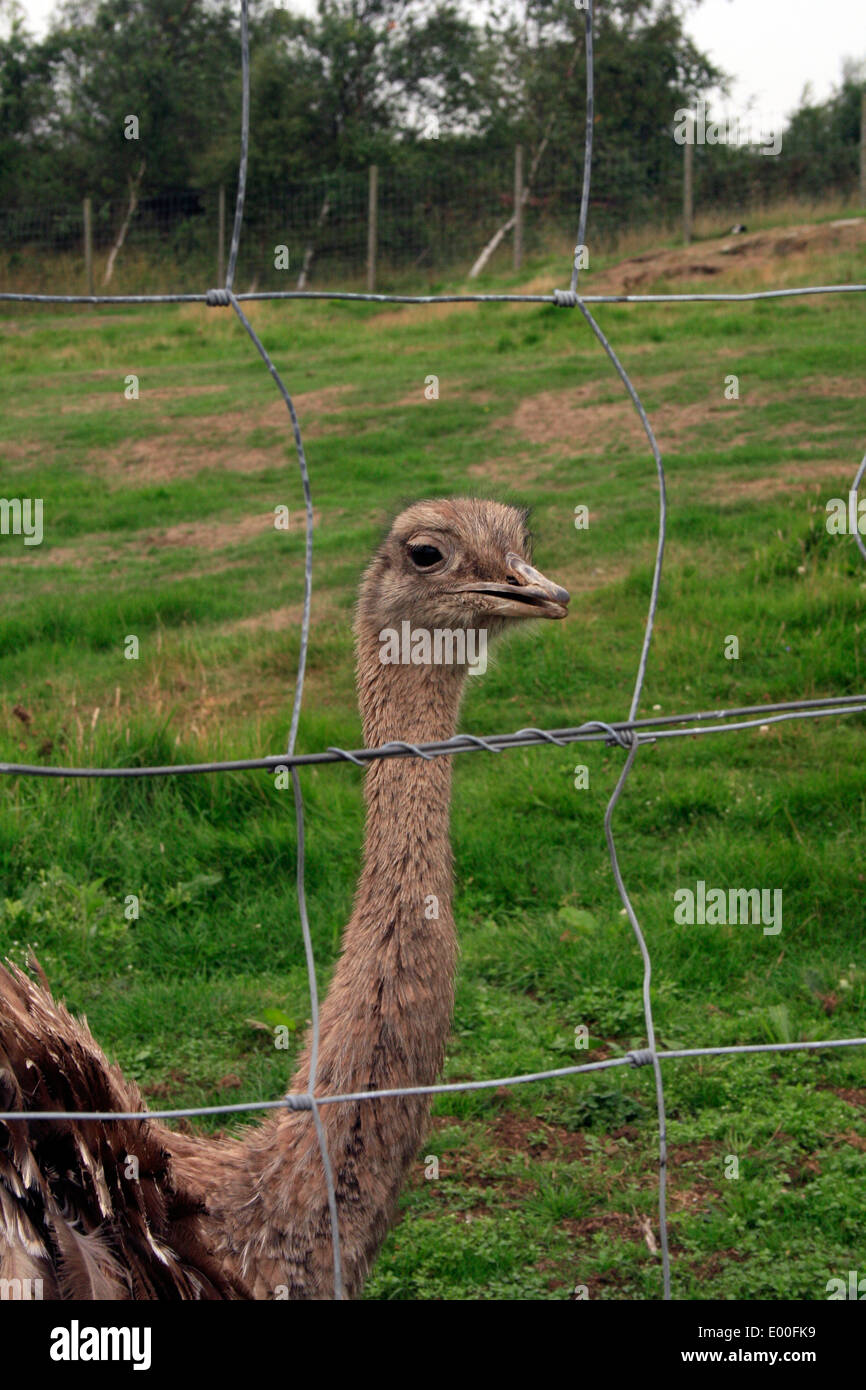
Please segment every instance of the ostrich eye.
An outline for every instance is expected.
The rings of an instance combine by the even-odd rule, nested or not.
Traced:
[[[442,560],[443,555],[435,546],[427,544],[409,546],[409,553],[413,563],[419,568],[423,569],[428,568]]]

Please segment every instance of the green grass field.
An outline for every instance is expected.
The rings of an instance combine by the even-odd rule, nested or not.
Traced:
[[[162,306],[105,310],[7,309],[0,320],[2,496],[44,499],[44,544],[2,535],[0,757],[12,761],[110,764],[254,756],[283,748],[293,696],[303,582],[303,504],[286,409],[230,310]],[[531,504],[538,566],[573,591],[570,620],[514,634],[467,695],[461,728],[480,733],[626,717],[645,620],[657,526],[655,467],[619,382],[578,314],[542,305],[417,309],[312,303],[252,306],[250,315],[296,400],[308,456],[316,515],[312,637],[299,751],[362,742],[353,691],[351,609],[361,569],[392,514],[417,497],[465,492]],[[846,495],[866,445],[861,296],[742,305],[602,306],[598,315],[655,420],[669,481],[669,540],[657,626],[640,715],[863,691],[866,568],[851,538],[826,533],[825,502]],[[309,1009],[294,883],[294,807],[266,773],[117,783],[4,779],[0,788],[0,952],[20,961],[33,946],[54,986],[157,1107],[278,1097],[288,1063],[260,1023],[282,1018],[300,1043]],[[643,748],[615,818],[620,863],[653,955],[656,1030],[663,1048],[866,1034],[866,785],[860,715]],[[568,1299],[580,1284],[596,1299],[658,1298],[662,1283],[656,1244],[657,1133],[651,1069],[622,1069],[550,1083],[444,1097],[365,1296],[372,1299]],[[445,1081],[559,1067],[644,1046],[640,958],[612,880],[601,821],[624,755],[600,744],[455,758],[456,913],[463,948]],[[828,1279],[866,1270],[866,1055],[851,1051],[665,1064],[671,1162],[669,1203],[675,1298],[825,1299]],[[349,913],[362,836],[362,772],[345,764],[305,772],[308,905],[323,990]],[[783,889],[783,929],[676,925],[673,893],[701,878],[710,886]],[[803,255],[728,275],[722,287],[866,280],[866,239],[828,240]],[[550,286],[567,282],[559,264],[532,268]],[[274,507],[289,507],[290,530],[274,530]],[[579,1024],[590,1027],[589,1051],[574,1050]],[[589,789],[575,789],[575,764],[588,765]],[[123,917],[129,894],[141,899],[138,921]],[[425,400],[425,378],[439,377],[439,400]],[[589,529],[573,526],[578,504],[589,507]],[[725,378],[734,374],[741,398],[725,400]],[[128,375],[139,377],[139,400],[124,397]],[[439,1179],[425,1178],[426,1156],[439,1157]],[[128,636],[139,638],[139,659],[124,659]]]

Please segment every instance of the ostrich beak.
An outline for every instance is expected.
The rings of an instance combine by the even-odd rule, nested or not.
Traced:
[[[507,581],[503,583],[492,582],[475,584],[462,590],[467,593],[482,593],[487,595],[493,612],[498,616],[521,618],[565,618],[570,597],[568,591],[547,578],[516,553],[510,552],[506,556]]]

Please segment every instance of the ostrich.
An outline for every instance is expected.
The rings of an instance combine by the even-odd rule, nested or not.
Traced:
[[[334,1296],[330,1220],[322,1166],[312,1114],[282,1109],[230,1138],[181,1134],[156,1121],[0,1121],[0,1279],[40,1281],[43,1298],[132,1299],[326,1299]],[[321,1010],[316,1095],[430,1085],[441,1067],[452,1010],[456,940],[451,908],[452,876],[449,824],[450,757],[375,759],[365,773],[366,827],[362,871],[331,985]],[[357,687],[366,745],[444,740],[454,735],[466,665],[382,659],[384,635],[409,620],[412,631],[498,634],[516,619],[565,617],[570,595],[531,566],[525,512],[496,502],[458,498],[414,503],[398,517],[363,577],[356,614]],[[65,1110],[139,1111],[145,1108],[139,1089],[108,1062],[85,1025],[53,1000],[46,986],[16,968],[0,969],[0,1111]],[[355,1297],[393,1218],[401,1185],[424,1137],[430,1097],[405,1097],[321,1106],[320,1112],[334,1174],[346,1293]],[[309,1038],[290,1084],[303,1094],[311,1083]]]

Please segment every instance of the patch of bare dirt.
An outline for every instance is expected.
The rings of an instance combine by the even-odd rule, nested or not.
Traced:
[[[503,1156],[519,1156],[528,1170],[531,1160],[546,1159],[551,1161],[570,1162],[584,1159],[588,1150],[585,1135],[549,1124],[537,1118],[506,1110],[485,1124],[485,1138],[491,1149],[469,1136],[464,1147],[447,1151],[441,1160],[442,1168],[468,1185],[484,1189],[495,1188],[511,1197],[535,1189],[535,1181],[495,1172]],[[457,1123],[453,1117],[434,1117],[432,1123],[435,1130],[450,1129]]]
[[[817,480],[824,479],[837,488],[835,495],[846,497],[853,471],[850,461],[816,460],[808,463],[794,463],[763,472],[756,477],[733,477],[716,471],[707,485],[715,502],[725,503],[745,499],[761,500],[782,494],[814,491]]]
[[[851,1105],[860,1108],[866,1108],[866,1087],[841,1087],[819,1083],[818,1089],[827,1089]]]
[[[704,240],[690,246],[650,250],[625,259],[597,274],[589,272],[582,283],[586,294],[627,294],[647,292],[652,285],[661,282],[713,280],[712,290],[724,290],[724,279],[748,277],[756,282],[778,280],[780,260],[789,261],[792,274],[799,270],[798,262],[822,253],[831,254],[857,248],[866,238],[866,218],[776,228],[735,236],[730,235]],[[550,293],[551,286],[548,277],[535,277],[516,291],[522,293]]]
[[[269,512],[224,520],[208,520],[180,523],[164,528],[146,528],[131,534],[98,533],[84,536],[76,546],[22,547],[6,555],[0,548],[0,564],[31,564],[37,566],[71,565],[83,569],[94,563],[104,561],[108,553],[113,560],[133,554],[146,554],[154,549],[187,548],[203,553],[225,550],[260,535],[269,535],[274,529],[274,512]],[[321,512],[314,509],[314,528],[321,523]],[[303,517],[300,512],[294,530],[303,530]]]
[[[440,398],[459,399],[469,399],[475,404],[484,405],[496,400],[497,396],[495,392],[457,382],[453,383],[440,384]],[[412,392],[390,403],[388,407],[397,406],[434,405],[437,401],[428,399],[425,394],[425,385],[422,379],[420,385]]]
[[[290,630],[296,627],[301,623],[303,615],[303,604],[293,604],[236,620],[223,626],[223,631],[227,633],[264,631],[269,632],[276,632]]]
[[[561,443],[570,445],[576,452],[603,452],[615,444],[646,445],[646,435],[630,400],[624,394],[621,400],[608,403],[581,404],[581,399],[589,400],[592,393],[585,387],[575,391],[570,389],[540,393],[521,401],[510,421],[515,431],[537,444]],[[690,438],[698,427],[712,425],[717,438],[726,438],[731,444],[743,422],[737,411],[737,404],[718,396],[683,404],[668,403],[649,409],[650,420],[661,450],[675,448]],[[598,383],[593,383],[594,394],[599,394]]]
[[[91,562],[93,557],[89,555],[81,548],[57,546],[47,548],[42,545],[34,547],[26,547],[19,541],[19,547],[14,550],[8,549],[9,541],[6,537],[0,544],[0,566],[18,566],[22,565],[40,568],[47,566],[73,565],[82,568]]]
[[[140,549],[175,547],[191,548],[202,551],[214,551],[226,548],[259,535],[267,534],[274,530],[274,512],[266,512],[258,515],[236,518],[227,521],[205,520],[200,522],[180,523],[170,527],[152,531],[148,530],[140,531],[126,543]]]
[[[290,417],[282,397],[276,396],[267,405],[246,410],[226,412],[218,415],[196,417],[192,420],[166,419],[173,428],[191,424],[196,434],[206,435],[210,439],[234,438],[243,431],[261,427],[290,428]],[[324,432],[331,417],[340,414],[347,408],[344,397],[354,389],[348,385],[342,384],[317,390],[291,395],[303,436],[310,436],[318,432]]]
[[[645,1243],[645,1232],[639,1217],[633,1212],[604,1212],[583,1218],[565,1218],[556,1224],[567,1231],[578,1240],[582,1240],[602,1232],[611,1232],[621,1239]]]
[[[624,441],[636,446],[646,444],[646,435],[629,398],[621,392],[612,400],[610,383],[588,382],[580,386],[539,393],[522,400],[508,422],[515,431],[535,444],[569,444],[578,452],[600,452]],[[682,393],[688,388],[681,373],[669,373],[653,377],[640,390],[655,434],[662,449],[675,449],[685,443],[700,427],[711,426],[716,439],[731,447],[747,441],[742,429],[749,423],[748,407],[788,402],[788,393],[759,386],[748,388],[739,402],[726,400],[720,390],[691,401],[652,403],[653,393],[679,385]],[[853,377],[827,377],[802,387],[802,394],[821,399],[863,399],[863,383]],[[776,435],[811,437],[839,429],[835,424],[812,425],[793,420],[773,430]]]
[[[26,462],[41,455],[44,451],[41,443],[35,440],[7,440],[0,443],[0,459],[7,463],[13,462]]]
[[[539,454],[522,451],[509,455],[504,455],[486,459],[480,463],[469,465],[466,470],[467,476],[482,479],[501,488],[519,488],[525,486],[528,481],[538,479]]]
[[[172,1068],[168,1074],[168,1081],[149,1084],[142,1088],[146,1098],[161,1100],[177,1095],[179,1090],[187,1086],[190,1080],[189,1074],[180,1071]]]
[[[278,450],[294,446],[290,418],[282,398],[277,397],[264,406],[214,415],[177,418],[161,417],[158,423],[169,427],[171,433],[126,442],[120,449],[94,452],[86,466],[136,484],[146,481],[164,481],[192,475],[207,468],[226,469],[235,472],[256,472],[273,464]],[[293,396],[303,436],[309,438],[328,431],[330,419],[344,408],[338,404],[350,387],[341,385]],[[236,442],[252,430],[263,426],[280,430],[281,440],[272,447],[247,447]]]
[[[143,400],[148,404],[155,401],[167,401],[221,393],[228,389],[226,385],[177,386],[173,387],[142,387],[139,401],[130,401],[125,397],[122,374],[118,374],[118,387],[116,391],[90,394],[62,401],[59,406],[59,414],[82,414],[109,409],[136,409]],[[36,415],[44,412],[44,404],[35,407],[14,412],[19,415]]]
[[[724,1274],[727,1266],[731,1263],[743,1262],[749,1257],[741,1251],[734,1249],[727,1249],[718,1251],[701,1260],[691,1262],[691,1268],[701,1282]]]
[[[377,314],[369,319],[368,326],[374,331],[388,330],[396,326],[404,325],[409,321],[422,321],[440,320],[450,317],[456,313],[477,310],[479,306],[478,301],[465,303],[436,303],[428,305],[403,305]],[[464,292],[471,293],[484,293],[483,282],[475,282]]]
[[[516,432],[535,444],[569,443],[578,449],[605,448],[617,435],[636,442],[641,432],[631,407],[626,408],[624,402],[582,405],[571,391],[544,392],[521,401],[510,422]]]
[[[861,1152],[866,1152],[866,1137],[854,1131],[850,1131],[843,1133],[831,1136],[834,1142],[839,1143],[843,1143]]]
[[[671,1203],[677,1209],[687,1211],[696,1210],[706,1205],[708,1197],[719,1194],[715,1179],[723,1174],[722,1156],[718,1146],[710,1141],[701,1141],[700,1143],[672,1147],[669,1154],[669,1186]]]
[[[296,603],[254,614],[222,625],[221,631],[227,634],[238,632],[281,632],[299,628],[303,618],[303,603]],[[323,623],[336,619],[349,623],[346,611],[341,607],[333,590],[316,589],[314,581],[311,619],[314,629],[318,630]]]
[[[866,394],[862,377],[821,376],[817,381],[810,383],[805,383],[798,382],[796,389],[798,394],[802,393],[807,395],[833,399],[843,398],[863,400]],[[788,398],[779,394],[775,399],[779,400]]]
[[[622,580],[631,572],[632,562],[624,560],[620,561],[607,557],[594,564],[584,561],[577,561],[565,566],[557,566],[558,581],[573,595],[592,592]]]
[[[136,486],[151,482],[168,482],[175,478],[192,476],[204,470],[222,470],[241,473],[255,473],[274,465],[276,456],[274,450],[225,446],[218,448],[181,442],[176,436],[156,436],[150,439],[130,441],[116,451],[106,450],[94,451],[84,466],[90,471],[105,475],[116,484],[131,483]]]
[[[516,1151],[536,1157],[544,1156],[560,1160],[573,1161],[583,1159],[587,1152],[587,1143],[584,1134],[545,1123],[537,1118],[506,1110],[486,1126],[488,1135],[498,1148]]]

